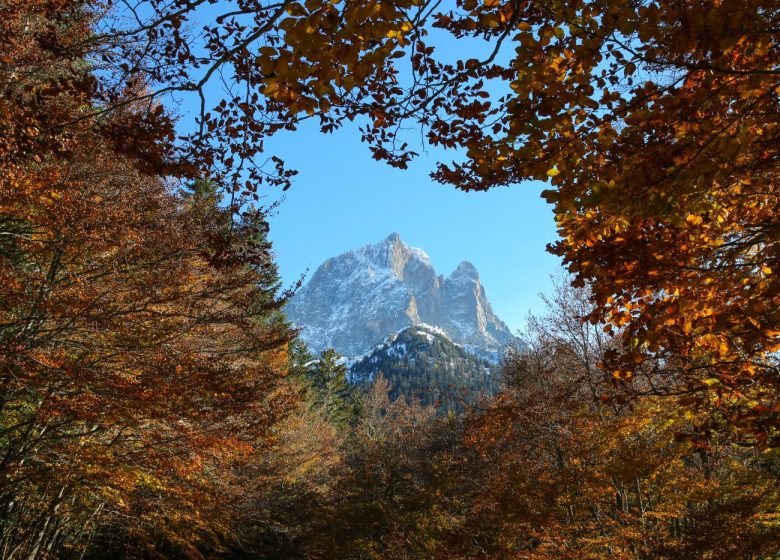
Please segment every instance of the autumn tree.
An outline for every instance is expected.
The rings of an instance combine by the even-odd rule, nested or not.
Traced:
[[[777,456],[726,444],[692,444],[679,435],[695,428],[694,420],[677,398],[650,396],[637,401],[597,365],[615,341],[599,327],[579,319],[590,307],[588,294],[563,284],[548,299],[548,313],[532,318],[523,351],[509,353],[503,365],[504,384],[502,393],[471,405],[465,417],[442,417],[403,401],[390,401],[386,380],[379,376],[365,397],[365,412],[344,452],[344,469],[331,497],[337,512],[328,532],[318,541],[324,557],[422,559],[499,559],[624,558],[628,560],[711,558],[772,558],[780,541],[777,520]]]
[[[258,260],[263,252],[235,226],[231,244],[223,236],[231,217],[210,202],[184,201],[168,193],[160,180],[138,177],[127,167],[116,180],[117,164],[101,171],[91,162],[81,170],[70,161],[73,171],[63,186],[74,190],[72,207],[62,201],[57,209],[62,221],[35,221],[35,233],[19,245],[26,259],[15,271],[16,282],[4,288],[5,305],[3,368],[4,483],[5,523],[4,545],[33,553],[37,547],[83,546],[95,528],[100,550],[113,546],[101,536],[125,534],[128,541],[167,540],[171,547],[194,551],[204,540],[214,547],[221,523],[227,521],[215,480],[226,483],[231,466],[263,443],[265,433],[288,406],[281,378],[286,364],[284,349],[291,335],[278,312],[282,305],[266,282],[270,256],[262,267]],[[44,297],[31,300],[28,294],[44,289]],[[53,225],[62,237],[50,239]],[[203,472],[222,473],[215,479]]]
[[[728,433],[734,440],[761,447],[778,446],[778,346],[780,339],[777,214],[778,79],[777,6],[774,1],[625,2],[478,2],[466,0],[435,23],[459,37],[480,35],[513,48],[505,62],[488,68],[474,64],[469,81],[498,78],[508,86],[507,95],[475,112],[457,103],[444,105],[431,125],[431,141],[466,148],[466,162],[439,167],[435,178],[465,190],[482,190],[532,179],[552,181],[544,196],[554,205],[560,238],[549,250],[563,258],[578,285],[590,284],[594,309],[588,316],[625,341],[604,363],[616,380],[630,380],[649,368],[656,376],[654,393],[687,393],[686,406],[697,413],[701,433]]]
[[[588,296],[563,285],[548,300],[548,312],[531,321],[525,351],[508,355],[504,364],[505,390],[492,401],[484,404],[464,423],[463,440],[466,448],[456,454],[468,458],[467,449],[477,450],[481,459],[470,461],[470,475],[479,477],[479,486],[468,493],[461,539],[449,538],[449,557],[472,557],[545,559],[560,558],[760,558],[774,553],[780,536],[774,517],[777,505],[776,456],[730,445],[691,445],[679,434],[694,427],[694,419],[676,398],[647,397],[635,402],[596,366],[611,342],[598,327],[580,321],[577,316],[589,308]],[[602,397],[604,391],[613,391],[608,399]]]
[[[353,558],[429,558],[429,547],[437,545],[426,530],[418,531],[421,527],[431,528],[440,521],[437,494],[447,483],[447,454],[443,452],[456,435],[442,418],[436,416],[434,407],[406,401],[403,397],[391,400],[389,382],[379,373],[364,396],[365,412],[356,425],[344,451],[344,468],[334,490],[336,514],[330,534],[323,535],[321,539],[324,557]]]
[[[1,507],[0,554],[5,558],[129,554],[141,551],[191,556],[211,555],[224,548],[235,515],[222,498],[242,482],[240,466],[270,445],[272,427],[285,416],[298,396],[284,381],[291,332],[280,313],[284,303],[261,212],[246,207],[241,215],[219,204],[205,182],[186,195],[179,191],[194,168],[169,158],[171,123],[161,106],[139,106],[134,89],[99,119],[100,87],[87,62],[95,14],[83,3],[43,1],[2,3],[4,56],[0,69],[0,126],[4,131],[0,156],[0,501]]]
[[[9,0],[0,4],[0,408],[0,554],[7,557],[141,553],[189,556],[307,550],[314,556],[572,558],[613,556],[629,558],[751,557],[777,551],[777,457],[757,450],[778,445],[778,225],[777,221],[778,9],[773,0],[535,1],[456,0],[453,7],[423,0],[344,2],[160,0],[89,2]],[[260,198],[262,185],[289,187],[294,172],[265,150],[266,138],[314,118],[326,134],[355,119],[375,158],[403,168],[415,154],[404,133],[412,125],[432,144],[462,151],[466,161],[439,166],[433,177],[465,190],[485,190],[531,179],[549,180],[561,238],[552,246],[590,296],[537,328],[535,345],[506,362],[506,391],[477,408],[462,433],[450,418],[434,420],[425,408],[385,401],[378,385],[369,396],[369,412],[344,431],[355,438],[338,475],[334,423],[346,424],[338,407],[315,408],[292,420],[302,388],[284,380],[292,334],[279,313],[283,306],[262,213],[245,205]],[[323,527],[295,512],[307,499],[321,500],[323,519],[335,511],[334,538],[298,545]],[[195,101],[195,123],[178,129],[163,102]],[[438,52],[429,37],[450,33],[468,57]],[[333,359],[329,370],[337,395],[345,385]]]
[[[333,534],[334,513],[335,491],[343,471],[344,450],[349,447],[349,436],[343,427],[335,425],[322,408],[312,407],[306,395],[309,388],[305,378],[297,378],[291,382],[299,398],[290,405],[284,418],[274,426],[273,436],[262,446],[257,446],[253,455],[238,465],[235,475],[224,487],[225,491],[222,496],[227,498],[229,524],[223,557],[240,559],[255,558],[279,558],[292,559],[325,558],[323,540],[339,537]]]

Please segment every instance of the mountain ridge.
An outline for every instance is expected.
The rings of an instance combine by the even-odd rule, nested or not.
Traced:
[[[362,356],[348,361],[349,379],[351,383],[362,386],[369,384],[380,374],[388,380],[391,390],[391,399],[403,396],[409,400],[416,400],[424,404],[438,404],[441,411],[461,410],[464,403],[475,399],[484,394],[493,394],[498,391],[500,380],[498,364],[476,355],[463,346],[451,341],[445,332],[440,328],[421,323],[403,329],[390,335],[381,343]]]
[[[356,356],[366,353],[392,333],[409,326],[425,323],[441,329],[453,342],[494,353],[515,339],[506,324],[497,317],[488,301],[476,267],[468,261],[462,261],[447,277],[437,274],[426,251],[406,244],[396,232],[381,241],[326,259],[287,305],[287,316],[296,326],[302,328],[301,337],[311,349],[318,352],[330,346],[345,356]]]

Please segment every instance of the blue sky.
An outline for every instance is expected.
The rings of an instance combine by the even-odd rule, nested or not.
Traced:
[[[432,181],[428,175],[438,159],[452,160],[454,153],[432,150],[421,156],[406,170],[397,170],[373,160],[367,147],[361,143],[356,130],[345,129],[326,136],[313,129],[305,128],[269,143],[270,152],[279,154],[289,166],[300,171],[276,215],[270,219],[272,240],[283,279],[289,285],[308,269],[310,274],[327,258],[382,239],[396,230],[407,244],[425,249],[438,273],[447,275],[463,260],[470,260],[479,270],[487,294],[497,314],[514,330],[524,327],[527,311],[541,311],[538,292],[550,292],[550,275],[560,270],[560,260],[545,251],[545,245],[556,238],[552,209],[538,195],[544,187],[542,183],[531,183],[484,192],[465,193]]]

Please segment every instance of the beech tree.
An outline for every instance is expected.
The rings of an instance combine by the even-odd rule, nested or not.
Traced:
[[[0,161],[0,444],[0,556],[35,558],[154,549],[195,557],[221,550],[234,516],[223,499],[230,487],[240,487],[239,467],[271,443],[270,431],[298,398],[285,382],[286,348],[293,335],[280,313],[284,301],[260,213],[248,209],[238,217],[202,188],[185,197],[178,186],[192,168],[176,166],[167,156],[169,121],[162,110],[131,103],[135,96],[100,119],[85,118],[97,108],[99,86],[85,61],[94,20],[84,4],[68,2],[5,2],[0,8],[5,46],[0,73],[0,126],[4,132]]]
[[[510,92],[482,109],[445,103],[433,119],[429,138],[435,143],[466,148],[466,161],[439,167],[434,177],[464,190],[482,190],[532,179],[552,182],[544,196],[554,204],[560,239],[550,247],[576,276],[575,284],[591,286],[593,308],[588,318],[620,336],[626,344],[605,357],[604,366],[619,382],[654,373],[652,393],[686,393],[685,405],[697,413],[701,434],[724,433],[740,442],[761,447],[778,446],[778,348],[780,343],[777,214],[778,79],[777,6],[775,1],[657,1],[478,2],[466,0],[435,22],[457,36],[481,35],[515,47],[507,62],[489,67],[474,65],[468,80],[501,78]]]
[[[520,549],[524,558],[760,558],[774,553],[780,536],[772,519],[777,505],[776,456],[719,442],[689,444],[680,434],[696,430],[695,420],[678,397],[647,396],[637,401],[630,399],[627,386],[617,387],[596,365],[611,348],[601,329],[575,319],[589,308],[587,295],[562,285],[548,300],[548,312],[532,321],[525,352],[511,355],[504,365],[506,388],[483,412],[477,411],[466,425],[466,441],[484,456],[483,490],[474,501],[481,505],[475,525],[488,535],[493,557],[512,557]],[[609,400],[600,396],[610,390]]]

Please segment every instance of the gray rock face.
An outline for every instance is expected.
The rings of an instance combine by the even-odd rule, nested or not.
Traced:
[[[476,268],[464,260],[448,278],[438,276],[425,252],[405,244],[396,232],[382,241],[326,260],[314,273],[307,284],[302,287],[286,308],[288,318],[302,329],[302,338],[314,352],[330,347],[347,356],[361,355],[380,343],[389,335],[411,325],[426,324],[441,328],[452,341],[481,350],[496,351],[514,339],[508,327],[494,313],[486,297]]]

